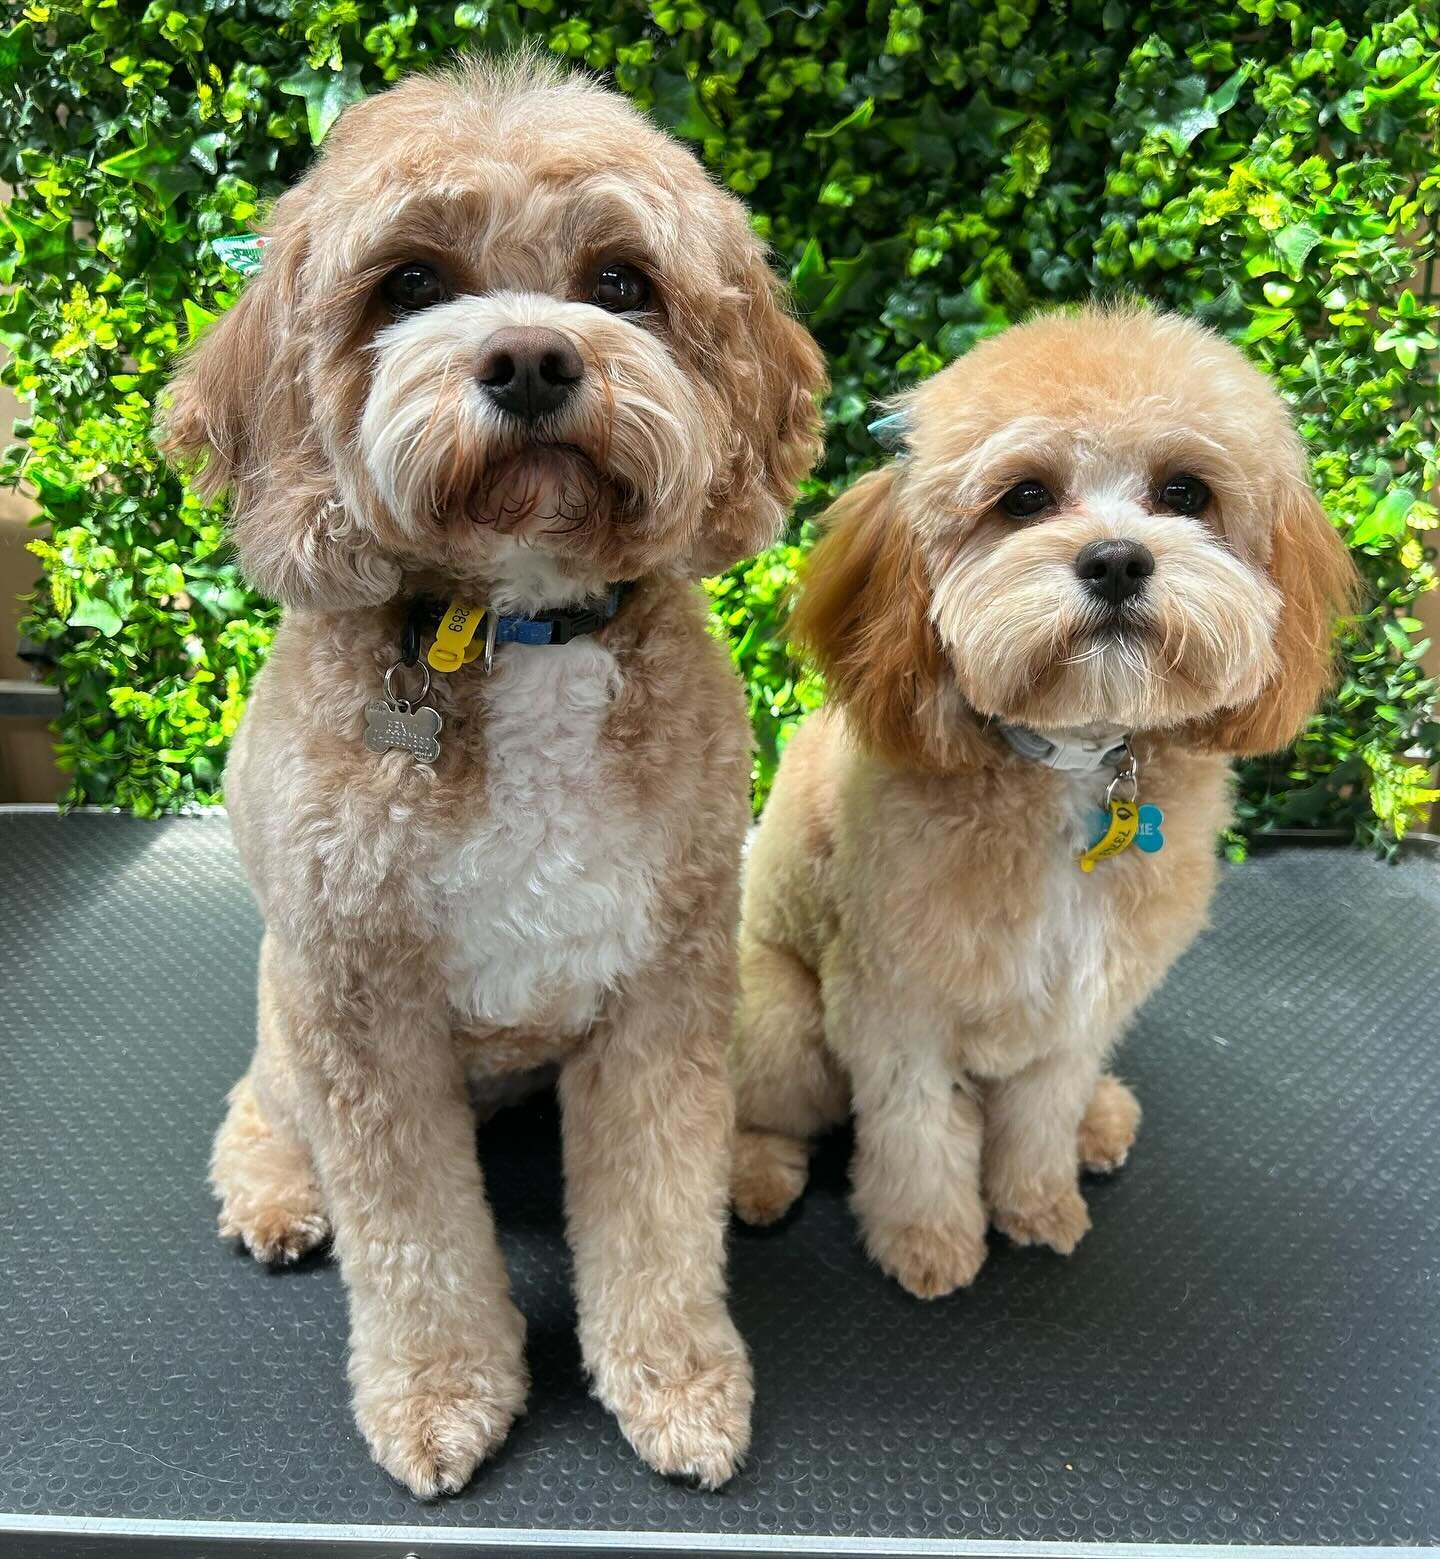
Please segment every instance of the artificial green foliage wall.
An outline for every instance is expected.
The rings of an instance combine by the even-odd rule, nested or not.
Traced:
[[[1352,630],[1339,694],[1288,758],[1246,767],[1241,826],[1338,825],[1366,838],[1389,836],[1416,813],[1440,732],[1429,720],[1410,606],[1435,581],[1424,534],[1434,525],[1436,311],[1407,289],[1440,198],[1436,21],[1430,8],[1240,0],[1231,7],[1061,0],[814,0],[781,5],[765,0],[540,0],[406,5],[400,0],[59,1],[13,9],[0,41],[0,173],[18,192],[6,210],[0,278],[13,284],[0,324],[14,357],[4,375],[36,408],[4,470],[37,492],[51,536],[37,545],[47,580],[28,627],[56,659],[66,699],[60,750],[74,777],[68,799],[152,811],[215,798],[224,750],[275,616],[246,593],[224,549],[217,515],[188,498],[150,444],[151,410],[174,352],[235,290],[203,240],[242,229],[302,167],[344,103],[458,47],[506,48],[525,36],[612,79],[697,150],[716,177],[749,201],[833,367],[828,454],[788,544],[715,584],[715,608],[750,686],[762,794],[784,729],[820,690],[796,675],[777,641],[780,601],[805,535],[803,518],[879,455],[864,430],[869,402],[927,373],[1034,306],[1124,288],[1194,311],[1238,337],[1297,406],[1328,509],[1356,552],[1377,604]]]

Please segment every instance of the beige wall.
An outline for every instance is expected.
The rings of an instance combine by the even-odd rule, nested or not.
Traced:
[[[26,542],[36,534],[28,522],[35,508],[21,493],[0,488],[0,679],[30,680],[30,668],[17,657],[18,621],[24,610],[20,598],[33,590],[40,575],[39,561],[26,550]],[[0,717],[0,803],[56,800],[65,781],[53,760],[51,737],[46,720]],[[10,442],[12,426],[22,408],[8,388],[0,387],[0,448]],[[9,196],[10,188],[0,183],[0,200]]]
[[[28,522],[34,506],[22,495],[12,490],[0,490],[0,679],[30,679],[29,667],[17,657],[18,622],[23,610],[20,596],[32,592],[40,572],[39,561],[25,549],[35,532]],[[55,800],[65,780],[53,762],[50,734],[44,719],[0,718],[0,802]],[[0,389],[0,444],[9,441],[11,427],[20,408],[8,390]]]

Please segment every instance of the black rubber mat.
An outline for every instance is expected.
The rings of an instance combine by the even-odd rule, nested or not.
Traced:
[[[1440,1542],[1440,871],[1424,861],[1389,868],[1350,852],[1285,851],[1228,870],[1210,931],[1146,1009],[1122,1057],[1147,1111],[1141,1141],[1122,1175],[1090,1189],[1095,1228],[1073,1260],[998,1245],[972,1292],[930,1306],[911,1300],[863,1259],[845,1203],[845,1142],[829,1144],[802,1210],[777,1232],[732,1235],[733,1308],[754,1353],[759,1395],[750,1464],[725,1492],[698,1494],[649,1474],[584,1389],[572,1324],[553,1110],[544,1103],[505,1113],[482,1134],[489,1186],[529,1332],[534,1385],[529,1413],[460,1499],[422,1506],[371,1465],[350,1421],[342,1375],[345,1323],[338,1272],[322,1259],[271,1275],[217,1239],[204,1174],[210,1135],[251,1046],[257,922],[221,819],[167,821],[15,812],[0,821],[0,1548],[40,1554],[45,1517],[205,1522],[370,1524],[408,1529],[406,1554],[433,1528],[489,1529],[489,1552],[520,1542],[497,1531],[614,1532],[756,1539],[747,1552],[781,1552],[781,1539],[935,1539],[972,1543],[1414,1545]]]

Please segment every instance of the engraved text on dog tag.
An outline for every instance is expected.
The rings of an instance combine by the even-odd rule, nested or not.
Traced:
[[[440,748],[438,737],[442,724],[440,713],[428,706],[413,707],[404,700],[382,699],[370,703],[366,709],[366,748],[379,754],[395,748],[409,751],[422,762],[433,763],[438,759]]]

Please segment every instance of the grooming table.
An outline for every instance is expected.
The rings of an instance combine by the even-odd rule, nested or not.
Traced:
[[[805,1554],[1191,1554],[1204,1547],[1437,1545],[1440,1530],[1440,866],[1423,858],[1388,867],[1353,851],[1279,850],[1226,870],[1213,925],[1143,1012],[1119,1062],[1146,1108],[1141,1138],[1124,1172],[1088,1188],[1095,1227],[1072,1260],[996,1244],[973,1290],[928,1306],[910,1298],[864,1259],[845,1200],[847,1141],[822,1149],[808,1197],[778,1231],[731,1233],[732,1306],[753,1352],[758,1388],[753,1450],[745,1470],[717,1495],[677,1487],[644,1469],[584,1385],[572,1326],[554,1106],[545,1100],[509,1111],[483,1130],[481,1152],[518,1300],[529,1320],[531,1410],[459,1499],[421,1505],[372,1465],[351,1423],[343,1372],[346,1327],[339,1273],[322,1257],[270,1274],[217,1237],[204,1168],[225,1095],[250,1054],[258,925],[222,816],[166,821],[17,809],[0,817],[0,1556],[132,1556],[744,1553]]]

